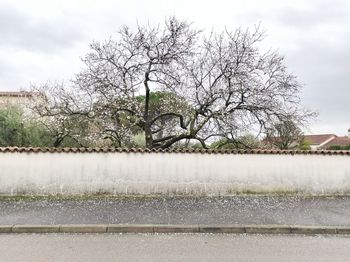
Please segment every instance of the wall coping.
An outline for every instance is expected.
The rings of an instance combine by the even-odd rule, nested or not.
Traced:
[[[201,149],[179,148],[157,149],[131,148],[83,148],[85,147],[77,148],[67,148],[69,147],[61,148],[37,147],[0,147],[0,153],[173,153],[210,154],[254,154],[277,155],[345,155],[350,156],[350,150],[281,150],[259,149]]]

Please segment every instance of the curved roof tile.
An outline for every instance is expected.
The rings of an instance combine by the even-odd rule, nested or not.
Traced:
[[[182,153],[217,154],[288,154],[292,155],[296,154],[311,155],[350,155],[350,150],[317,150],[313,151],[309,150],[282,150],[260,149],[202,149],[180,148],[154,149],[132,148],[83,148],[85,147],[77,148],[58,148],[36,147],[0,147],[0,153],[18,152],[21,153],[88,153],[101,153],[114,152],[137,153]]]

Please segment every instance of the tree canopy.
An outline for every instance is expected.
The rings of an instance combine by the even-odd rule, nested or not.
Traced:
[[[50,137],[45,127],[38,122],[30,119],[26,118],[21,108],[14,106],[3,108],[0,109],[0,146],[4,147],[11,146],[50,146]]]
[[[294,121],[290,119],[284,119],[279,122],[274,124],[267,130],[267,134],[265,139],[265,143],[266,142],[279,149],[288,149],[295,148],[299,147],[301,143],[305,144],[305,141],[303,141],[303,134],[302,130],[298,127]]]
[[[288,72],[282,56],[273,51],[262,52],[259,48],[259,44],[264,38],[264,33],[258,26],[252,30],[239,28],[232,32],[226,31],[217,33],[213,31],[209,35],[197,29],[190,23],[171,17],[163,25],[153,26],[138,26],[136,30],[132,30],[126,26],[122,27],[117,36],[102,42],[93,42],[90,46],[91,50],[82,60],[86,67],[76,75],[70,86],[60,85],[45,85],[38,89],[47,96],[46,104],[39,105],[37,109],[43,116],[60,119],[65,122],[72,118],[88,125],[84,130],[89,130],[93,139],[108,139],[115,146],[127,146],[135,135],[143,135],[146,148],[166,148],[183,141],[195,140],[205,148],[214,141],[234,141],[243,134],[249,132],[264,133],[273,123],[292,118],[295,124],[304,123],[312,114],[301,107],[299,95],[301,86],[294,75]]]

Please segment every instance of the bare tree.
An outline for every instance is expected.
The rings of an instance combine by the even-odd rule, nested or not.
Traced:
[[[267,131],[265,142],[274,147],[281,149],[289,149],[298,148],[303,140],[303,133],[299,126],[289,118],[272,125]]]
[[[308,116],[300,106],[299,94],[301,86],[293,75],[288,73],[280,55],[274,51],[260,52],[258,46],[264,37],[264,33],[258,26],[251,31],[239,28],[233,32],[226,31],[219,33],[212,32],[209,36],[193,28],[192,24],[172,17],[166,20],[164,26],[139,26],[135,32],[124,26],[120,31],[117,38],[101,43],[95,42],[91,44],[91,51],[84,57],[85,69],[75,76],[71,88],[60,88],[53,92],[46,92],[50,106],[40,106],[43,115],[51,115],[79,116],[93,121],[96,132],[100,137],[106,137],[116,142],[115,146],[124,146],[135,132],[141,130],[144,134],[147,148],[167,148],[181,141],[198,140],[205,149],[208,143],[220,139],[232,141],[242,133],[253,130],[261,133],[272,123],[289,115],[303,122]],[[158,103],[159,109],[153,110],[151,104],[152,94],[157,92],[171,94]],[[46,85],[41,91],[48,90]]]

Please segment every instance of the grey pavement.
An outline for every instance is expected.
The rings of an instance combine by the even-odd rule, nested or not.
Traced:
[[[205,224],[210,225],[233,224],[269,224],[292,225],[311,225],[350,226],[350,197],[313,197],[291,196],[247,196],[219,197],[118,197],[66,198],[49,197],[31,198],[8,198],[0,197],[0,225],[25,224],[143,224]]]
[[[350,253],[350,237],[317,236],[249,235],[205,234],[106,234],[99,235],[91,234],[65,234],[61,235],[51,234],[29,234],[13,235],[0,234],[0,261],[13,262],[21,261],[34,262],[53,262],[80,261],[84,262],[97,261],[140,261],[144,262],[153,261],[236,261],[255,262],[259,261],[280,262],[292,261],[305,262],[320,262],[325,261],[340,262],[349,261]]]

